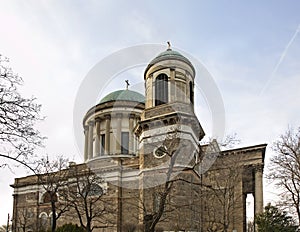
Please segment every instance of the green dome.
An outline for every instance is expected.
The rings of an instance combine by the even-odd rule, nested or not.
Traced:
[[[156,63],[160,61],[165,60],[175,59],[183,61],[191,65],[193,64],[188,60],[188,59],[178,52],[173,50],[170,48],[156,56],[150,63],[150,65]]]
[[[169,48],[167,50],[159,54],[149,63],[144,72],[144,78],[146,78],[146,74],[149,69],[155,64],[161,61],[168,60],[179,60],[188,64],[192,69],[195,76],[195,70],[191,62],[184,56],[180,53]]]
[[[145,97],[141,94],[137,92],[129,90],[117,90],[119,91],[115,91],[111,93],[110,93],[103,98],[101,99],[100,104],[112,101],[131,101],[135,102],[144,103],[145,101]]]

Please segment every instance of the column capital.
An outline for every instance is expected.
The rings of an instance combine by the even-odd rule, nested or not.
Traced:
[[[108,114],[104,115],[104,116],[106,120],[110,120],[111,119],[111,115],[109,114]]]
[[[134,119],[135,118],[135,114],[131,113],[129,115],[129,119]]]
[[[96,123],[101,121],[101,118],[100,117],[96,117],[95,120]]]
[[[264,165],[262,164],[257,164],[253,166],[255,167],[254,168],[255,172],[261,172],[262,174],[264,167]]]
[[[92,120],[88,122],[88,125],[91,126],[95,125],[95,122],[96,121]]]

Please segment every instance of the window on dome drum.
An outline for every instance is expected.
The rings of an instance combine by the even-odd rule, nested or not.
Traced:
[[[155,83],[155,106],[156,106],[167,103],[168,101],[168,76],[165,74],[161,74],[156,78]]]
[[[56,193],[53,193],[52,191],[52,193],[48,191],[49,192],[46,192],[43,196],[43,203],[50,203],[53,199],[55,203],[56,201],[57,203],[57,197]]]
[[[190,103],[193,104],[194,104],[194,95],[193,86],[192,82],[189,82],[190,97]]]
[[[102,157],[105,153],[105,134],[102,134],[100,137],[100,144],[101,142],[100,147],[100,154]]]
[[[129,132],[122,132],[121,135],[121,154],[128,154],[129,152]]]
[[[96,145],[95,138],[93,138],[93,151],[94,153],[96,149]],[[97,155],[98,155],[98,154],[97,153]]]

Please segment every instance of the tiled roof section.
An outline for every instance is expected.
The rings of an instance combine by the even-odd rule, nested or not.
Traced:
[[[145,101],[145,97],[141,94],[137,92],[129,90],[125,89],[127,90],[118,90],[111,93],[110,93],[103,98],[101,99],[100,104],[113,101],[131,101],[135,102],[144,103]]]
[[[150,65],[158,62],[163,60],[176,59],[181,60],[191,65],[193,64],[184,56],[178,52],[173,50],[170,48],[156,56],[150,63]]]

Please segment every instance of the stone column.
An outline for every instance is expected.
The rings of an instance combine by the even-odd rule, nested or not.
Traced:
[[[85,140],[84,149],[84,160],[85,162],[88,158],[88,144],[89,130],[89,126],[86,126],[85,124],[84,129]]]
[[[116,133],[116,152],[117,154],[121,154],[121,132],[122,124],[121,126],[122,120],[122,113],[117,113],[116,118],[117,116],[117,126],[116,130],[117,128]]]
[[[99,156],[100,154],[100,118],[96,118],[96,130],[95,145],[95,156]]]
[[[92,159],[93,157],[93,131],[94,123],[95,122],[91,121],[87,124],[89,124],[89,129],[88,144],[88,159]]]
[[[255,215],[256,215],[263,212],[263,166],[261,165],[255,167],[255,192],[254,196],[255,204]]]
[[[146,83],[145,90],[146,94],[145,98],[146,96],[145,103],[145,108],[149,108],[154,106],[154,103],[153,88],[154,90],[153,86],[154,82],[153,81],[153,76],[152,74],[146,78],[145,83]]]
[[[134,119],[135,115],[134,114],[130,114],[129,117],[129,154],[133,154],[134,152],[134,143],[133,128]]]
[[[175,96],[176,94],[176,90],[175,75],[175,70],[174,68],[170,68],[170,95],[169,100],[170,102],[174,102],[176,99],[175,100],[176,96]]]
[[[110,131],[111,117],[110,115],[106,115],[105,118],[106,122],[105,137],[105,153],[107,156],[110,152]]]
[[[247,196],[247,193],[243,193],[242,196],[242,203],[243,219],[243,231],[246,231],[247,225],[247,204],[246,200]]]

